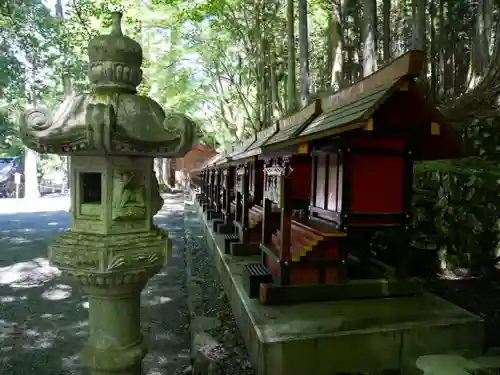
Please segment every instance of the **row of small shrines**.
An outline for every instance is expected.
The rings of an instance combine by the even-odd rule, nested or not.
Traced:
[[[250,298],[259,298],[263,304],[289,303],[359,297],[377,297],[415,294],[421,290],[421,284],[408,273],[408,232],[411,216],[413,161],[461,156],[461,146],[458,137],[444,121],[437,109],[426,101],[416,80],[422,69],[424,58],[421,52],[411,51],[369,77],[330,97],[320,100],[242,143],[231,153],[214,157],[201,168],[201,190],[197,197],[209,220],[213,220],[213,230],[224,235],[224,252],[232,256],[260,255],[260,261],[245,267],[244,281]],[[392,267],[372,258],[369,252],[369,238],[373,232],[386,229],[399,230],[399,244]]]

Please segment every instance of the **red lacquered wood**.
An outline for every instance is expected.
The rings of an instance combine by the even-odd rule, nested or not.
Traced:
[[[403,175],[405,162],[402,156],[371,155],[369,154],[353,154],[350,159],[351,197],[350,213],[403,213],[402,191],[403,187]]]

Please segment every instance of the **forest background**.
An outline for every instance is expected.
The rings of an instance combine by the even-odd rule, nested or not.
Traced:
[[[144,79],[139,91],[157,100],[165,110],[186,113],[196,120],[199,128],[199,143],[213,146],[221,151],[280,118],[296,111],[312,100],[343,88],[369,74],[385,63],[414,47],[426,51],[428,60],[422,79],[428,97],[436,103],[461,135],[470,153],[469,157],[456,161],[423,162],[415,165],[413,248],[439,255],[441,263],[450,268],[467,269],[472,275],[492,268],[498,261],[500,205],[499,190],[500,166],[499,143],[500,43],[499,0],[202,0],[195,1],[161,0],[96,1],[92,0],[1,0],[0,5],[0,138],[3,156],[23,156],[26,197],[37,195],[40,175],[67,168],[65,159],[55,155],[39,155],[23,147],[17,135],[19,113],[23,108],[35,105],[55,106],[66,95],[87,90],[87,43],[94,36],[105,31],[110,24],[110,12],[117,10],[125,12],[124,28],[127,35],[140,42],[144,51]]]

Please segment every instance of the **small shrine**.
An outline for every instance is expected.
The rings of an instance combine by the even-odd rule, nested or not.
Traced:
[[[256,372],[263,375],[283,375],[312,373],[321,375],[367,373],[415,374],[417,358],[438,353],[465,353],[478,356],[484,331],[480,318],[425,291],[422,281],[412,275],[409,269],[409,238],[414,161],[463,157],[461,139],[435,107],[426,100],[418,80],[425,62],[424,52],[411,50],[366,78],[330,96],[317,99],[307,107],[265,129],[249,147],[231,156],[205,165],[205,177],[233,168],[235,195],[228,195],[234,212],[232,234],[220,233],[213,228],[215,221],[199,210],[215,263]],[[371,250],[371,238],[375,233],[393,231],[396,242],[384,259]],[[204,181],[209,191],[215,182],[209,178]]]
[[[163,204],[153,166],[154,157],[173,158],[182,156],[191,149],[196,125],[186,116],[179,114],[166,115],[158,103],[151,99],[137,94],[136,89],[142,79],[142,50],[139,44],[122,33],[121,26],[122,13],[113,13],[111,34],[98,36],[90,41],[88,48],[91,92],[68,97],[53,112],[38,108],[27,110],[20,119],[20,129],[23,142],[30,148],[41,153],[51,153],[70,156],[71,200],[71,227],[49,246],[49,259],[52,265],[77,281],[89,300],[89,320],[90,336],[81,354],[84,363],[92,374],[115,373],[137,375],[141,374],[141,362],[147,351],[147,343],[140,330],[140,294],[149,279],[165,265],[170,253],[171,245],[167,232],[153,225],[153,216],[162,208]]]
[[[249,264],[245,269],[246,289],[252,299],[259,289],[260,302],[267,304],[332,300],[348,298],[367,298],[412,295],[422,290],[421,282],[408,274],[409,227],[411,216],[411,199],[413,168],[413,161],[457,157],[462,156],[460,140],[436,109],[426,102],[419,86],[414,80],[421,72],[424,60],[421,52],[413,51],[398,59],[390,65],[344,90],[310,105],[317,108],[312,119],[306,108],[292,117],[284,127],[264,145],[260,158],[266,160],[264,190],[264,224],[270,211],[266,206],[279,208],[281,212],[281,226],[274,232],[265,223],[261,242],[262,258],[261,268]],[[390,230],[397,231],[398,244],[393,265],[384,264],[370,255],[370,237],[376,231]],[[305,120],[296,122],[302,112]],[[307,203],[301,203],[301,197],[307,198]]]

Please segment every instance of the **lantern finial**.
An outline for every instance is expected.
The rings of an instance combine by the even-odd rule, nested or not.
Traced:
[[[143,52],[140,44],[128,37],[123,35],[121,26],[122,16],[122,12],[114,12],[111,14],[112,20],[111,32],[107,35],[100,35],[94,38],[90,41],[88,46],[89,64],[89,70],[88,75],[95,92],[110,91],[135,93],[137,87],[140,83],[142,79],[142,72],[141,68],[143,56]]]

